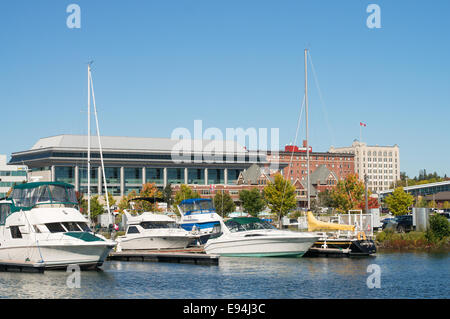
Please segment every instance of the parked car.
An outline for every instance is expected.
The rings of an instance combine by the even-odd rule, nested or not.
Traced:
[[[393,220],[395,218],[385,218],[381,220],[382,226],[381,228],[384,229],[389,221]]]
[[[413,230],[413,216],[411,215],[403,215],[401,216],[397,216],[393,219],[389,219],[385,224],[384,222],[382,228],[383,230],[387,229],[391,229],[402,233],[407,232]]]

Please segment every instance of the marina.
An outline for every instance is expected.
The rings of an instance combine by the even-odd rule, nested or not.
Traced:
[[[0,78],[3,140],[0,149],[0,299],[17,299],[15,310],[40,311],[33,307],[22,307],[25,299],[94,299],[92,310],[115,314],[119,310],[137,313],[136,303],[122,300],[141,299],[145,314],[181,318],[276,318],[289,315],[305,316],[311,311],[319,315],[391,314],[390,309],[366,299],[413,299],[414,307],[420,307],[418,299],[450,299],[450,191],[448,133],[448,78],[450,47],[445,39],[450,26],[448,1],[424,2],[408,6],[388,1],[366,4],[288,0],[283,4],[273,1],[151,1],[103,3],[99,1],[61,4],[5,1],[1,22],[4,66]],[[298,299],[333,299],[333,307],[304,303]],[[414,309],[393,301],[398,313]],[[86,311],[77,300],[72,310]]]

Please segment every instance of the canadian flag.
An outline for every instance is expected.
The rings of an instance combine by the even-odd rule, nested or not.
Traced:
[[[360,126],[362,126],[366,127],[366,124],[361,122],[360,121]]]

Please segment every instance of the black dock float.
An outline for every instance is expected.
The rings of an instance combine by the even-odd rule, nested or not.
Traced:
[[[44,263],[19,262],[9,261],[0,261],[0,272],[10,272],[31,273],[44,273],[45,265]]]
[[[347,248],[348,249],[336,248],[326,248],[312,247],[302,256],[305,257],[349,257],[351,254],[351,250]]]
[[[219,255],[210,255],[202,253],[196,253],[180,251],[151,251],[147,250],[143,251],[131,250],[129,251],[115,252],[111,252],[109,256],[108,255],[108,260],[128,261],[153,262],[182,263],[186,264],[207,265],[218,265],[219,261]]]

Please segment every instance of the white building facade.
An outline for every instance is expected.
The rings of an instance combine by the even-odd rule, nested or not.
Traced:
[[[331,147],[329,152],[334,153],[351,153],[355,155],[355,163],[354,168],[360,179],[364,181],[364,176],[368,175],[368,189],[375,193],[390,189],[390,186],[400,180],[400,159],[399,146],[395,144],[394,146],[369,146],[365,143],[357,141],[354,141],[351,147]]]
[[[7,193],[15,184],[19,184],[27,180],[27,166],[11,165],[7,165],[7,155],[0,155],[0,198],[5,197]]]

